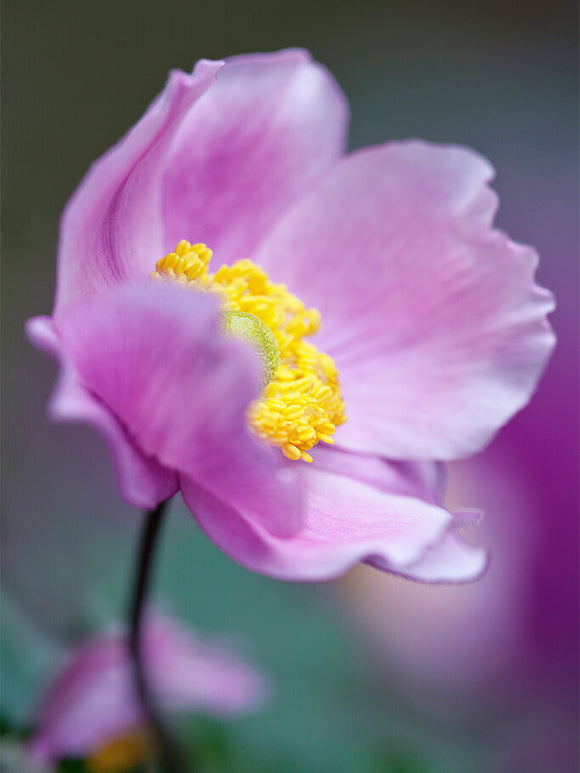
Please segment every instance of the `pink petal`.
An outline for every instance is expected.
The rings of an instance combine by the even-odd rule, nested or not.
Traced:
[[[173,70],[165,88],[132,130],[91,168],[65,210],[61,225],[56,312],[83,296],[123,280],[147,277],[157,261],[183,238],[206,242],[219,251],[219,259],[246,257],[301,190],[343,150],[347,117],[346,102],[337,84],[323,67],[312,62],[304,51],[287,51],[276,54],[232,58],[225,63],[200,60],[192,75]]]
[[[490,559],[489,553],[484,549],[471,545],[459,535],[458,529],[461,525],[461,519],[454,518],[443,537],[432,545],[428,546],[421,557],[414,563],[397,573],[415,580],[431,583],[444,582],[462,582],[479,579],[487,569]],[[379,568],[386,568],[372,560],[368,562]]]
[[[169,251],[182,238],[205,242],[213,248],[219,261],[226,262],[251,256],[257,245],[280,216],[314,178],[341,154],[344,148],[348,108],[341,90],[326,69],[312,60],[306,51],[288,50],[272,54],[250,55],[228,59],[215,84],[186,116],[165,163],[163,220],[165,224],[165,245]]]
[[[179,71],[171,72],[167,85],[135,126],[123,139],[92,166],[66,207],[61,221],[58,262],[58,275],[55,313],[82,297],[128,278],[146,277],[154,267],[156,261],[165,254],[161,215],[160,178],[165,167],[164,156],[180,124],[190,109],[215,80],[215,74],[224,63],[200,60],[191,76]]]
[[[445,539],[447,530],[452,521],[451,514],[439,507],[402,492],[410,490],[410,478],[393,466],[384,471],[382,486],[379,480],[368,482],[318,468],[316,463],[304,470],[306,498],[306,519],[302,531],[288,538],[279,538],[267,533],[255,523],[243,517],[239,512],[194,481],[182,478],[181,483],[183,496],[202,527],[216,544],[238,562],[255,571],[286,580],[323,580],[337,576],[361,561],[368,561],[382,569],[414,576],[414,564],[421,577],[427,570],[423,564],[427,549]],[[471,579],[474,565],[465,563],[463,555],[447,551],[448,565],[439,567],[438,580],[447,572],[450,579]],[[349,459],[342,462],[343,474],[348,469]]]
[[[255,257],[277,281],[285,282],[303,301],[322,310],[323,326],[316,343],[336,358],[349,421],[338,429],[335,441],[345,448],[397,458],[451,458],[475,452],[529,399],[555,341],[545,316],[553,307],[552,295],[533,284],[537,256],[532,249],[510,242],[504,234],[490,228],[498,200],[486,184],[494,173],[489,164],[475,153],[455,146],[440,147],[412,140],[357,152],[334,166],[276,227]]]
[[[135,700],[125,643],[122,637],[118,634],[99,637],[91,640],[74,650],[44,695],[39,708],[36,730],[30,741],[30,750],[33,757],[44,762],[55,760],[67,756],[85,756],[126,732],[136,730],[143,720],[141,709]]]
[[[38,712],[37,728],[30,741],[30,751],[37,760],[49,761],[68,756],[87,756],[118,737],[138,729],[144,722],[142,710],[135,697],[132,672],[124,633],[118,629],[93,638],[73,651],[45,694]],[[165,710],[192,710],[211,715],[231,715],[248,712],[263,703],[268,694],[268,685],[264,677],[250,664],[221,647],[200,641],[192,632],[165,616],[153,614],[146,619],[144,639],[144,658],[152,688]]]
[[[130,504],[138,508],[149,509],[174,495],[178,489],[178,481],[176,473],[167,469],[153,457],[146,454],[136,444],[124,425],[81,380],[74,363],[71,359],[51,320],[45,317],[38,317],[28,321],[26,328],[27,335],[34,344],[57,359],[60,367],[59,379],[50,402],[48,412],[54,421],[79,422],[91,425],[105,438],[114,456],[114,466],[117,485],[123,498]]]
[[[265,677],[239,657],[218,642],[206,642],[200,639],[190,630],[176,624],[165,615],[153,614],[148,623],[149,638],[146,642],[146,656],[150,671],[152,683],[167,710],[180,710],[194,708],[201,713],[222,716],[244,713],[262,704],[271,690]]]
[[[396,461],[344,451],[334,445],[330,447],[320,444],[312,452],[316,469],[356,479],[382,491],[419,498],[432,504],[441,505],[445,496],[446,472],[445,464],[431,461]]]
[[[291,533],[300,526],[300,492],[279,451],[251,436],[245,418],[248,405],[259,392],[259,370],[254,353],[242,343],[225,339],[218,331],[217,299],[176,285],[146,283],[125,285],[106,291],[62,313],[58,326],[59,342],[76,389],[93,402],[115,427],[120,425],[139,453],[167,470],[186,473],[241,509],[250,511],[263,527],[281,535]],[[78,406],[59,388],[54,399],[54,411],[74,416]],[[126,451],[122,444],[114,448],[118,458]],[[79,408],[77,418],[87,418]]]

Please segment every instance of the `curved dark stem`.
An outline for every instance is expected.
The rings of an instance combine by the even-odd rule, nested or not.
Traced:
[[[137,559],[136,570],[129,611],[129,644],[135,685],[149,726],[159,747],[163,773],[186,773],[187,769],[183,756],[164,724],[149,686],[143,658],[143,614],[151,573],[155,548],[167,502],[163,502],[157,508],[146,513]]]

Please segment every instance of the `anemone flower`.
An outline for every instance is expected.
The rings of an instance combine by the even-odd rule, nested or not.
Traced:
[[[482,572],[486,554],[460,541],[456,528],[466,522],[443,509],[441,462],[475,453],[529,400],[554,342],[545,316],[553,307],[551,294],[533,284],[537,255],[492,227],[498,199],[488,186],[494,169],[472,150],[417,141],[394,142],[344,155],[348,105],[330,73],[299,50],[198,62],[192,74],[172,71],[166,87],[133,129],[92,167],[70,201],[61,221],[56,299],[52,317],[34,318],[27,327],[32,341],[58,358],[61,374],[49,408],[54,419],[92,423],[106,438],[113,452],[120,494],[136,507],[153,508],[180,490],[196,519],[212,540],[243,566],[284,579],[315,580],[337,576],[359,561],[407,576],[430,581],[470,579]]]
[[[66,757],[89,758],[89,769],[96,771],[122,770],[138,763],[151,751],[146,719],[134,689],[130,658],[124,633],[119,629],[107,631],[83,643],[73,651],[48,687],[39,705],[37,727],[27,747],[32,758],[43,763],[54,762]],[[144,659],[152,684],[163,707],[170,712],[194,711],[207,716],[228,717],[250,712],[264,703],[269,691],[267,680],[257,669],[221,646],[204,642],[195,634],[165,615],[155,614],[148,615],[143,638]]]

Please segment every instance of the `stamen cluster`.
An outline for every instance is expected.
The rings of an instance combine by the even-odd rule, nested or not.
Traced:
[[[288,459],[312,462],[312,456],[307,452],[319,442],[332,443],[336,427],[346,421],[336,366],[330,356],[303,339],[312,335],[320,328],[321,314],[315,309],[306,309],[299,299],[287,290],[285,285],[272,283],[265,271],[250,260],[239,260],[230,266],[224,265],[212,276],[207,270],[213,252],[203,244],[191,244],[183,239],[173,252],[159,260],[150,278],[161,280],[168,279],[221,294],[225,309],[242,311],[252,314],[265,323],[274,335],[280,351],[280,363],[275,376],[265,387],[261,398],[249,407],[248,420],[256,434],[279,447]]]

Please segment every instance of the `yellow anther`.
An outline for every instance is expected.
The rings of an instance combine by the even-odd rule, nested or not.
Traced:
[[[203,243],[192,244],[183,239],[173,251],[157,262],[156,269],[150,276],[155,280],[169,280],[221,295],[225,313],[252,315],[270,330],[279,350],[279,365],[268,373],[262,396],[251,405],[248,412],[248,423],[258,436],[278,446],[288,459],[312,462],[312,456],[307,452],[319,442],[333,444],[336,427],[346,421],[336,366],[332,358],[304,339],[314,334],[320,328],[321,316],[317,309],[308,309],[282,284],[274,284],[263,269],[246,259],[219,268],[215,274],[207,273],[212,251]]]
[[[296,446],[287,444],[282,444],[282,450],[283,454],[288,458],[292,460],[296,460],[300,459],[302,455],[300,450]]]
[[[302,412],[302,406],[291,405],[286,407],[284,411],[284,418],[289,421],[293,421],[297,419],[301,416]]]
[[[118,736],[96,750],[85,762],[86,769],[92,773],[121,773],[142,764],[153,755],[153,747],[151,741],[144,732],[138,730],[122,736]]]
[[[182,255],[188,250],[191,248],[191,244],[186,240],[181,240],[178,244],[175,250],[175,251],[178,255]]]
[[[278,386],[272,382],[266,386],[264,390],[263,395],[264,399],[272,397],[278,393]]]
[[[151,275],[151,279],[165,279],[182,282],[195,281],[205,287],[208,281],[206,269],[213,253],[205,244],[200,243],[192,245],[187,240],[181,240],[173,252],[168,254],[157,262],[155,271]]]
[[[283,411],[288,407],[286,405],[283,401],[275,399],[268,399],[266,402],[267,407],[274,410]]]

